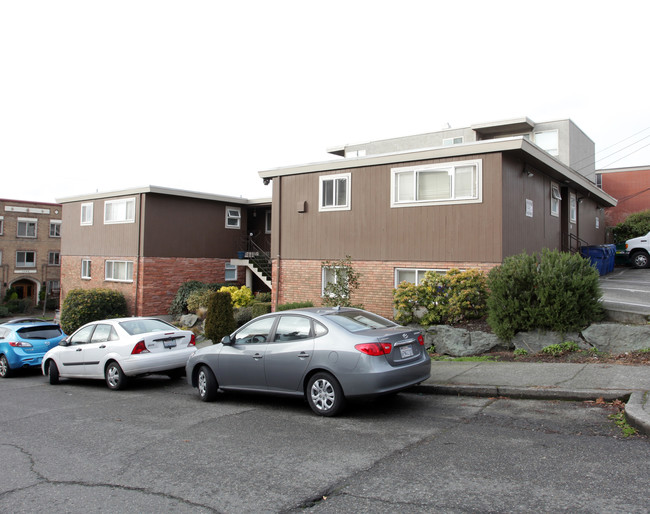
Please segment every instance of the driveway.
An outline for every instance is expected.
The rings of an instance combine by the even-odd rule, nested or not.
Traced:
[[[614,318],[620,321],[632,321],[641,322],[650,319],[650,269],[636,269],[624,267],[616,267],[613,272],[600,277],[600,283],[603,294],[603,304],[609,313],[616,312],[621,313],[622,317],[627,319]]]

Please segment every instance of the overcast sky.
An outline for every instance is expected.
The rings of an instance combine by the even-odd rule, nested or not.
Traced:
[[[0,197],[51,202],[73,195],[153,185],[250,198],[271,197],[271,186],[263,186],[257,172],[282,166],[337,159],[324,151],[333,146],[439,130],[448,124],[455,127],[525,116],[537,122],[570,118],[596,143],[597,168],[650,165],[649,47],[647,34],[650,1],[554,1],[324,1],[78,0],[0,0]]]

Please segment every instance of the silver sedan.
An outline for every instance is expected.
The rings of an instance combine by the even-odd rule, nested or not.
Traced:
[[[214,401],[217,397],[218,389],[280,394],[306,398],[313,411],[319,415],[332,416],[341,411],[346,398],[379,395],[399,391],[428,379],[430,375],[430,359],[425,349],[422,334],[364,310],[347,308],[310,308],[272,313],[254,319],[229,336],[224,337],[219,344],[199,349],[189,359],[186,366],[187,381],[198,390],[202,401]]]

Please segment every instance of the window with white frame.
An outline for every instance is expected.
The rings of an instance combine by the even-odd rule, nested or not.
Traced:
[[[562,199],[560,192],[559,184],[551,183],[551,197],[550,199],[551,215],[557,217],[559,216],[560,208],[560,202]]]
[[[421,284],[424,278],[426,272],[430,271],[437,273],[444,274],[448,271],[444,269],[431,269],[409,268],[395,268],[395,281],[394,283],[396,288],[401,282],[407,282],[412,283],[417,285]]]
[[[337,175],[324,175],[319,178],[319,211],[350,210],[350,191],[351,173],[346,173]]]
[[[551,155],[555,156],[559,155],[558,140],[558,130],[549,130],[547,131],[542,131],[534,133],[534,140],[535,144],[544,150]]]
[[[4,217],[2,216],[0,216],[0,235],[3,235],[4,225]]]
[[[236,281],[237,279],[237,266],[226,262],[225,267],[225,281]]]
[[[2,265],[2,250],[0,250],[0,265]]]
[[[61,220],[50,220],[50,231],[49,233],[50,237],[61,237]]]
[[[133,223],[135,222],[135,198],[127,198],[125,199],[113,200],[105,201],[104,206],[104,224]]]
[[[444,138],[443,141],[443,146],[449,146],[463,143],[464,139],[461,135],[460,137]]]
[[[53,266],[60,266],[60,252],[56,251],[50,251],[48,254],[48,265]]]
[[[17,223],[17,237],[36,238],[37,236],[37,219],[22,218],[18,218]]]
[[[325,290],[328,284],[343,284],[347,282],[346,269],[345,267],[331,266],[323,266],[322,269],[322,277],[321,296],[325,296],[326,294]]]
[[[133,281],[133,261],[127,261],[107,260],[105,264],[105,280],[110,281],[129,282]]]
[[[241,209],[238,207],[226,207],[226,214],[225,227],[233,229],[241,229]]]
[[[270,235],[271,231],[271,222],[272,220],[271,215],[272,211],[270,209],[265,211],[265,233]]]
[[[93,203],[92,202],[88,203],[82,203],[81,208],[80,225],[93,225]]]
[[[464,161],[393,168],[391,172],[391,207],[464,203],[481,203],[482,163],[480,159],[470,161]]]
[[[569,199],[569,205],[570,223],[574,223],[573,224],[577,223],[577,198],[575,194],[571,193],[570,192]]]
[[[81,278],[84,279],[91,279],[91,260],[87,259],[82,259],[81,264]]]
[[[24,268],[35,267],[36,253],[33,251],[16,251],[16,267],[20,268]]]

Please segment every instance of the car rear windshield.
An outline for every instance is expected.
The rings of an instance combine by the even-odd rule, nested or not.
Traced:
[[[27,327],[17,330],[18,335],[23,339],[37,339],[42,340],[56,338],[62,335],[61,329],[56,325],[45,325],[41,326]]]
[[[396,326],[396,324],[386,319],[367,312],[345,311],[343,312],[333,313],[328,315],[328,319],[336,323],[351,332],[355,332],[363,330],[385,328]]]
[[[118,324],[130,335],[133,335],[161,331],[178,330],[174,326],[160,320],[154,319],[134,319],[136,320],[123,321]]]

